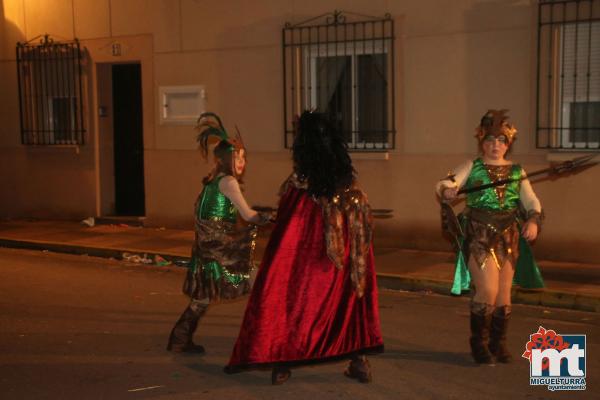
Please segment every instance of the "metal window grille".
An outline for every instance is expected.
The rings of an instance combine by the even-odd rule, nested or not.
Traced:
[[[366,17],[358,14],[346,13],[354,18],[358,17],[364,20],[350,22],[342,12],[334,11],[294,25],[287,23],[282,31],[284,84],[284,128],[286,149],[292,145],[294,132],[293,119],[304,110],[316,109],[329,115],[343,133],[347,141],[349,149],[353,151],[385,151],[395,147],[394,42],[394,21],[388,13],[382,18]]]
[[[84,125],[82,93],[82,59],[83,55],[77,38],[74,42],[62,43],[55,42],[46,34],[38,44],[18,43],[16,48],[21,130],[21,142],[25,145],[84,145]]]
[[[580,150],[600,150],[600,0],[539,0],[538,5],[538,73],[537,108],[537,129],[536,144],[537,148]]]

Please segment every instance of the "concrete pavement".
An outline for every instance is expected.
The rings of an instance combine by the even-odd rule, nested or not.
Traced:
[[[78,222],[62,221],[43,221],[5,220],[0,222],[0,246],[6,247],[45,250],[62,253],[81,254],[120,259],[125,256],[138,261],[147,261],[154,265],[162,265],[167,262],[183,265],[188,258],[194,235],[192,230],[185,230],[129,226],[125,224],[99,225],[89,227]],[[376,247],[375,252],[379,286],[395,290],[428,291],[449,295],[454,270],[452,253]],[[513,300],[517,303],[600,312],[600,266],[596,265],[538,260],[547,287],[541,290],[514,289]],[[268,232],[263,232],[258,241],[256,259],[258,263],[268,239]]]

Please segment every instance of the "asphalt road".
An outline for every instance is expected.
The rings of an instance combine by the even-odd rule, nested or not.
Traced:
[[[241,321],[245,300],[213,307],[202,322],[196,340],[208,349],[204,356],[174,355],[165,350],[166,340],[172,325],[188,302],[179,292],[184,274],[182,268],[152,267],[84,256],[59,255],[45,252],[0,249],[0,399],[282,399],[483,399],[600,398],[600,359],[597,355],[600,342],[600,314],[527,306],[515,306],[509,340],[515,361],[510,365],[477,366],[470,359],[468,344],[468,299],[417,293],[382,291],[379,296],[386,353],[371,358],[374,378],[372,384],[361,384],[342,376],[346,361],[294,369],[291,380],[281,386],[271,386],[269,371],[255,371],[226,376],[221,370],[228,360]],[[542,386],[529,386],[529,362],[521,357],[525,344],[540,325],[564,334],[587,334],[587,390],[583,392],[551,392]]]

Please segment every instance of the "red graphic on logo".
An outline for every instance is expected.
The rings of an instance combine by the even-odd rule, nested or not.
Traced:
[[[542,351],[548,349],[555,349],[559,352],[570,347],[570,343],[564,341],[562,336],[557,334],[554,330],[547,330],[541,326],[540,326],[537,332],[531,335],[530,336],[530,341],[526,345],[526,350],[522,355],[523,358],[527,358],[531,363],[532,351],[534,349],[539,349]],[[549,361],[547,357],[542,360],[542,370],[547,370],[549,366]],[[561,364],[562,362],[564,359],[561,359]]]

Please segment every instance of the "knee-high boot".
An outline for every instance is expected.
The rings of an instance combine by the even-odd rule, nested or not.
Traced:
[[[508,363],[512,361],[512,356],[508,350],[507,345],[507,335],[508,325],[511,313],[511,305],[504,305],[496,308],[493,313],[491,323],[491,332],[489,348],[490,352],[495,356],[497,361],[503,363]]]
[[[204,349],[203,346],[194,344],[192,339],[198,325],[198,322],[205,313],[208,307],[208,303],[204,304],[197,301],[192,301],[184,311],[172,329],[169,339],[167,350],[175,352],[204,353]]]
[[[491,314],[492,306],[484,303],[473,302],[471,305],[470,326],[471,330],[470,344],[471,348],[471,352],[475,362],[482,364],[493,364],[493,357],[489,350],[488,345],[490,334]]]

